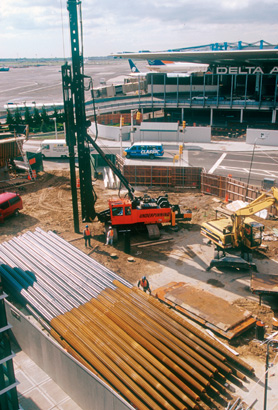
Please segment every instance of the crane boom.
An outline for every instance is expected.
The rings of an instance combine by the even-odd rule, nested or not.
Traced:
[[[249,216],[261,211],[262,210],[274,205],[278,210],[278,189],[274,187],[271,188],[271,194],[270,192],[266,192],[262,194],[257,198],[245,207],[240,209],[235,212],[236,216]]]

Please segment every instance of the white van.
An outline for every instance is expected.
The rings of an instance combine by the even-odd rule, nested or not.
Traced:
[[[41,144],[41,151],[43,158],[65,158],[69,157],[69,151],[65,139],[50,139],[48,140],[44,140]]]
[[[69,152],[67,144],[65,139],[50,139],[42,141],[40,150],[43,158],[68,158],[69,156]],[[76,158],[77,156],[77,145],[75,145],[74,150]],[[90,145],[90,153],[92,153],[96,150]]]

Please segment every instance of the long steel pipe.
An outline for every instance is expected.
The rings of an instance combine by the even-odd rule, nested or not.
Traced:
[[[12,253],[13,252],[8,250],[0,247],[1,256],[6,264],[15,269],[20,269],[29,275],[32,279],[45,286],[52,291],[56,292],[65,300],[73,306],[77,306],[81,304],[75,299],[67,292],[66,293],[67,287],[63,288],[60,286],[52,279],[53,275],[51,277],[47,277],[44,273],[40,273],[40,271],[36,270],[36,275],[28,269],[26,265],[23,262],[23,258],[19,259],[20,255],[19,254],[17,259]],[[14,267],[18,266],[19,268]]]
[[[130,356],[106,334],[102,332],[100,328],[90,323],[90,326],[82,324],[80,320],[70,312],[69,312],[64,315],[69,320],[73,331],[74,327],[79,330],[93,343],[98,346],[98,348],[112,360],[117,363],[117,365],[137,383],[155,400],[167,409],[172,410],[174,409],[168,400],[169,397],[171,397],[165,388],[162,387],[152,375]],[[178,402],[178,408],[182,410],[186,407],[180,402]],[[166,396],[167,400],[162,396]]]
[[[142,347],[140,352],[136,349],[133,348],[134,342],[128,335],[123,333],[119,327],[117,331],[112,330],[117,326],[113,322],[109,324],[110,319],[106,317],[101,319],[96,315],[94,315],[84,306],[77,309],[74,309],[70,312],[86,327],[92,330],[99,336],[101,335],[102,340],[107,341],[112,344],[116,352],[120,349],[122,357],[127,357],[128,363],[132,362],[134,370],[139,371],[143,374],[145,368],[149,373],[147,378],[157,390],[159,390],[172,403],[179,408],[183,408],[185,406],[174,396],[177,396],[192,408],[197,408],[198,406],[191,400],[176,386],[166,377],[164,376],[163,369],[158,370],[153,364],[155,358],[149,354],[147,361],[144,356],[146,352],[142,353]],[[119,330],[121,335],[119,337]]]
[[[183,362],[183,361],[167,348],[162,345],[162,343],[158,342],[135,324],[134,323],[130,324],[131,321],[126,317],[117,309],[117,311],[109,309],[99,300],[93,299],[92,298],[91,303],[102,311],[119,326],[146,349],[155,356],[159,360],[171,369],[171,371],[175,372],[181,376],[190,386],[194,386],[194,389],[200,393],[206,392],[204,386],[193,377],[190,373],[192,369]],[[191,398],[197,397],[189,386],[185,391]],[[203,380],[196,372],[192,371],[195,375]],[[204,381],[206,383],[205,378]]]
[[[169,339],[173,349],[177,348],[177,353],[183,357],[185,356],[185,360],[188,360],[188,357],[191,357],[201,364],[196,367],[208,377],[212,377],[213,373],[217,373],[217,368],[210,363],[205,356],[200,355],[202,352],[200,348],[197,354],[188,343],[188,340],[179,332],[169,328],[167,322],[164,320],[162,315],[155,315],[147,304],[142,305],[135,300],[128,296],[128,294],[118,289],[112,293],[118,295],[119,295],[118,300],[119,303],[123,304],[123,310],[127,305],[136,312],[137,317],[141,317],[143,324],[151,331],[157,334],[161,334],[165,337],[163,340]],[[185,350],[186,356],[182,353],[179,349]],[[209,358],[213,364],[214,357],[209,357]],[[191,364],[196,366],[196,362],[190,361]],[[110,293],[108,288],[105,292]],[[205,368],[201,369],[203,365]]]
[[[97,320],[98,325],[103,326],[106,332],[110,329],[119,338],[121,346],[125,346],[125,341],[130,348],[130,349],[134,350],[141,359],[142,365],[150,371],[153,371],[154,376],[172,390],[175,395],[191,406],[191,402],[185,394],[184,392],[188,391],[188,387],[184,384],[182,380],[173,373],[169,369],[141,344],[140,344],[105,314],[90,303],[86,303],[85,305],[73,310],[73,313],[77,312],[85,315],[89,321],[93,320]],[[193,391],[190,391],[193,400],[198,401],[201,399]]]
[[[83,283],[74,276],[72,277],[64,274],[63,270],[59,270],[56,266],[51,263],[51,259],[50,255],[44,253],[42,254],[36,251],[32,245],[30,248],[30,245],[23,237],[19,242],[15,237],[13,247],[19,246],[22,248],[24,244],[25,248],[20,251],[27,253],[27,258],[32,259],[32,264],[37,264],[39,260],[39,266],[47,270],[47,272],[52,272],[70,287],[74,289],[76,293],[78,293],[83,296],[86,300],[91,297],[97,294],[89,291],[84,289]]]
[[[160,325],[156,322],[149,318],[146,314],[131,303],[127,299],[123,302],[119,300],[113,303],[114,307],[118,307],[123,313],[127,315],[135,322],[139,325],[151,335],[161,342],[166,346],[173,351],[194,369],[203,374],[208,379],[212,377],[214,373],[216,373],[217,369],[204,360],[201,365],[202,359],[199,355],[195,355],[192,349],[188,348],[184,343],[177,338],[173,336],[168,332]],[[109,290],[101,292],[101,295],[105,297],[108,294]],[[210,383],[207,380],[205,384],[206,385]]]
[[[178,329],[171,325],[167,319],[168,317],[162,312],[155,309],[154,306],[149,304],[144,298],[140,299],[140,295],[136,294],[138,298],[134,298],[132,293],[123,291],[125,290],[119,288],[113,293],[119,294],[121,299],[125,298],[125,304],[127,301],[138,308],[137,312],[141,317],[148,316],[152,328],[157,327],[169,338],[173,341],[174,345],[178,345],[183,348],[184,343],[189,347],[185,351],[214,373],[219,369],[227,373],[232,371],[223,362],[225,358],[222,355],[222,362],[200,346],[195,344]],[[108,288],[106,292],[110,292]]]
[[[48,235],[53,241],[53,243],[58,244],[60,248],[65,250],[70,249],[73,253],[79,259],[81,263],[88,264],[88,267],[92,266],[98,266],[103,273],[112,280],[117,280],[124,285],[128,287],[133,287],[130,283],[122,278],[114,272],[102,265],[98,262],[94,260],[89,256],[75,247],[71,244],[67,242],[62,238],[50,231],[46,233],[42,230],[40,228],[36,228],[36,233],[39,232],[44,238]]]
[[[67,331],[63,333],[63,337],[74,347],[78,350],[83,346],[85,347],[87,352],[86,359],[90,363],[96,358],[102,362],[109,370],[138,395],[142,401],[155,410],[161,410],[161,408],[146,391],[148,384],[135,375],[135,372],[130,369],[128,365],[125,365],[121,359],[111,355],[115,359],[111,359],[107,354],[108,348],[106,352],[102,351],[98,345],[96,344],[86,336],[67,318],[63,315],[53,319],[51,325],[60,333],[62,327]],[[144,386],[142,390],[140,384]]]
[[[133,382],[126,377],[126,375],[118,369],[116,364],[115,364],[99,352],[96,346],[92,351],[75,333],[69,331],[67,326],[62,323],[58,318],[54,318],[51,322],[51,325],[56,332],[75,350],[74,346],[76,346],[78,351],[87,362],[91,364],[96,371],[102,374],[104,378],[108,380],[115,388],[121,392],[123,396],[127,398],[134,406],[141,410],[150,410],[151,407],[145,398],[146,394]]]
[[[88,286],[97,292],[109,286],[114,287],[111,280],[107,279],[104,275],[100,275],[96,268],[88,272],[76,257],[70,253],[63,251],[63,249],[59,249],[54,246],[48,241],[36,236],[30,233],[28,236],[28,240],[33,244],[33,246],[42,251],[47,253],[51,258],[52,263],[56,266],[61,270],[75,276],[81,280]]]
[[[24,244],[10,241],[9,244],[5,243],[1,245],[6,248],[9,252],[17,256],[19,260],[24,261],[25,269],[29,269],[36,272],[36,274],[41,274],[44,279],[45,275],[52,278],[51,279],[55,282],[59,284],[62,288],[66,289],[70,296],[74,290],[75,298],[78,299],[79,303],[84,303],[92,296],[79,287],[79,288],[72,286],[73,284],[69,277],[61,276],[58,271],[57,271],[52,267],[39,255],[35,253]]]
[[[48,321],[50,321],[53,317],[53,313],[52,313],[48,310],[48,306],[41,306],[36,299],[32,296],[16,281],[14,279],[4,268],[2,264],[0,267],[0,271],[3,279],[3,282],[7,281],[7,285],[18,295],[22,298],[23,303],[29,302],[31,306],[33,306],[36,310],[38,312]],[[58,313],[57,311],[55,317]]]
[[[115,304],[112,304],[105,299],[106,298],[99,294],[98,299],[103,305],[105,305],[112,311],[124,322],[134,329],[137,329],[144,338],[159,349],[166,356],[183,369],[186,373],[188,377],[187,381],[195,388],[200,392],[205,388],[203,386],[209,385],[209,381],[194,369],[191,364],[189,364],[183,360],[180,356],[171,350],[168,346],[157,339],[147,330],[145,330],[142,321],[138,320],[137,321]]]

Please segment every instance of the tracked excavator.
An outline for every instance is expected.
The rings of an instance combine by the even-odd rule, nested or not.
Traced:
[[[75,168],[75,157],[74,148],[76,144],[78,154],[82,221],[87,222],[93,221],[96,217],[105,224],[107,230],[109,225],[113,227],[114,233],[114,240],[116,240],[119,232],[147,227],[149,239],[157,239],[160,235],[159,227],[163,224],[169,224],[176,226],[176,220],[190,221],[192,216],[191,209],[181,213],[179,205],[172,205],[169,201],[167,195],[156,198],[152,198],[147,194],[142,197],[138,197],[134,194],[134,190],[122,173],[105,154],[97,143],[97,131],[94,139],[87,131],[92,122],[86,120],[85,105],[85,88],[84,81],[89,79],[89,86],[93,81],[84,75],[82,32],[79,38],[79,31],[82,31],[81,10],[81,2],[76,0],[68,0],[67,5],[69,13],[72,59],[72,67],[67,63],[62,66],[62,78],[66,131],[66,141],[69,148],[69,155],[75,232],[79,232],[79,225]],[[127,189],[127,197],[119,198],[109,200],[109,208],[97,214],[95,207],[97,198],[92,181],[90,158],[90,143],[119,179],[122,187]],[[94,111],[96,123],[96,115]]]
[[[273,186],[269,192],[262,193],[259,197],[243,208],[240,209],[230,215],[226,215],[218,219],[211,220],[202,224],[201,229],[201,234],[210,240],[215,246],[214,258],[207,269],[208,271],[213,267],[232,267],[246,269],[252,268],[256,271],[256,266],[252,259],[252,255],[251,250],[256,249],[261,245],[264,228],[263,224],[249,217],[274,205],[278,210],[278,189]],[[226,253],[233,253],[233,251],[240,251],[240,256],[230,256]]]

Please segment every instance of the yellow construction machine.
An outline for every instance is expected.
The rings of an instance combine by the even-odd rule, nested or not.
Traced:
[[[207,269],[208,270],[214,266],[219,267],[253,268],[256,269],[256,265],[252,262],[252,255],[249,251],[257,248],[261,245],[262,239],[262,234],[264,230],[264,225],[249,217],[274,205],[278,210],[278,188],[272,187],[270,191],[263,193],[256,199],[246,206],[229,215],[227,214],[220,218],[204,222],[201,227],[201,234],[215,244],[215,249],[214,258]],[[226,256],[226,251],[231,252],[234,250],[241,250],[241,257]],[[222,214],[225,214],[224,209]]]

